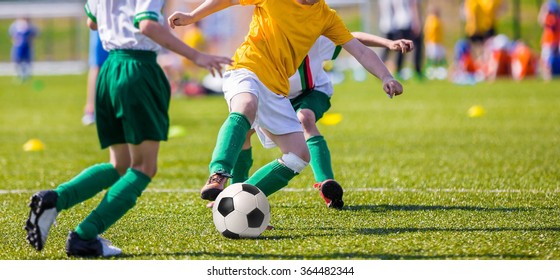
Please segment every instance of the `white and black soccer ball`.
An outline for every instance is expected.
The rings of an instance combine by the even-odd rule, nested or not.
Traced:
[[[236,183],[227,187],[218,195],[212,208],[213,220],[217,230],[226,237],[235,239],[240,238],[256,238],[265,230],[270,221],[270,205],[266,196],[262,191],[253,185],[242,183]]]

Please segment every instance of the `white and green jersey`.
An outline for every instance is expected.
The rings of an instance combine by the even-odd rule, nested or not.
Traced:
[[[97,23],[99,35],[104,49],[108,51],[120,49],[136,50],[159,51],[161,47],[149,38],[141,33],[139,29],[139,22],[143,20],[152,20],[163,24],[162,10],[165,0],[88,0],[85,6],[85,10],[89,18],[93,21]]]
[[[316,90],[324,93],[330,97],[334,91],[332,84],[328,75],[323,68],[323,61],[333,60],[337,57],[341,50],[341,46],[337,46],[330,40],[324,36],[320,36],[309,51],[307,55],[295,74],[289,78],[290,88],[288,98],[292,99],[309,90]]]

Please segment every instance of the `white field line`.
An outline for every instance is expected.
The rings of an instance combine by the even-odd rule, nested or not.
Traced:
[[[346,188],[345,191],[358,192],[399,192],[406,193],[404,192],[415,193],[530,193],[534,194],[547,193],[560,193],[560,189],[548,190],[524,189],[491,189],[487,190],[483,189],[453,189],[447,188],[441,189],[427,188],[429,189],[406,188]],[[198,193],[199,189],[161,189],[149,188],[144,191],[150,193]],[[12,194],[31,193],[36,192],[29,190],[0,190],[0,195],[5,194]],[[316,190],[310,188],[306,189],[285,188],[281,191],[296,192],[312,192]]]

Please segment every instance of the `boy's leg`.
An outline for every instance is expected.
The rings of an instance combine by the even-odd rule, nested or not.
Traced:
[[[121,178],[111,187],[95,210],[81,223],[77,226],[76,231],[80,239],[87,240],[95,239],[97,235],[102,233],[123,216],[129,210],[134,207],[136,202],[155,174],[157,167],[157,156],[159,149],[159,142],[155,141],[145,141],[138,145],[128,145],[132,162],[131,166]]]
[[[246,181],[249,177],[249,172],[251,167],[253,163],[252,153],[251,136],[255,133],[254,129],[251,129],[246,135],[245,142],[239,155],[236,162],[232,172],[232,179],[231,183],[238,183]]]
[[[223,189],[227,179],[231,177],[231,174],[238,157],[246,138],[246,135],[251,128],[251,125],[255,118],[258,104],[257,97],[250,93],[239,93],[231,98],[230,103],[230,108],[231,112],[220,129],[209,167],[211,176],[201,190],[201,198],[207,200],[213,201]]]
[[[243,149],[240,153],[233,169],[231,182],[232,184],[237,183],[245,182],[249,177],[249,172],[251,167],[253,163],[252,152],[252,146],[247,149]]]
[[[92,197],[101,191],[107,188],[117,181],[121,177],[111,163],[104,163],[91,166],[69,181],[58,186],[54,191],[50,190],[38,192],[32,196],[30,204],[30,213],[25,228],[27,232],[27,241],[38,250],[42,250],[46,241],[49,231],[59,212],[69,208]]]
[[[328,179],[334,179],[334,176],[332,168],[330,152],[326,141],[322,135],[318,135],[309,138],[306,142],[310,152],[311,158],[310,164],[315,178],[316,182],[322,182]]]
[[[250,128],[249,120],[242,114],[233,111],[224,122],[221,127],[219,132],[209,168],[211,174],[216,173],[222,173],[230,175],[235,163],[244,143],[246,134]]]
[[[223,124],[219,131],[211,162],[209,166],[211,176],[201,190],[201,198],[207,200],[213,201],[223,189],[227,179],[231,177],[231,174],[240,152],[247,132],[250,128],[250,124],[247,118],[240,113],[232,112]]]
[[[330,152],[326,141],[322,135],[311,136],[306,142],[310,152],[311,158],[310,164],[312,168],[315,179],[317,183],[314,184],[314,187],[319,190],[321,196],[326,203],[328,207],[339,209],[343,207],[344,203],[342,198],[343,196],[343,190],[339,183],[334,180],[334,174],[332,168]]]
[[[268,196],[286,186],[291,179],[297,175],[308,165],[309,159],[309,152],[305,144],[305,140],[302,132],[295,132],[282,135],[273,135],[267,132],[267,134],[279,147],[283,154],[282,158],[271,162],[258,170],[245,182],[254,185],[260,189]]]
[[[321,196],[329,207],[340,209],[344,204],[342,199],[343,193],[343,189],[334,179],[334,174],[332,168],[330,152],[326,141],[319,131],[316,125],[317,120],[321,119],[324,114],[330,107],[330,97],[321,92],[313,92],[310,94],[304,94],[295,99],[291,100],[294,109],[298,110],[297,114],[298,118],[302,125],[307,145],[309,149],[311,160],[310,162],[316,182],[313,186],[319,190]]]
[[[120,177],[119,174],[112,164],[108,163],[94,165],[84,170],[78,175],[71,180],[58,186],[54,191],[57,193],[58,197],[56,205],[56,208],[58,212],[69,208],[94,196],[98,193],[114,184]]]

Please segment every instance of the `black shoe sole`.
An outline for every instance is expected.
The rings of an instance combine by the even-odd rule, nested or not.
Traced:
[[[331,200],[331,202],[328,206],[329,208],[342,209],[344,205],[344,203],[342,199],[343,195],[343,190],[341,186],[337,183],[333,181],[331,182],[327,182],[322,185],[321,190],[322,193],[324,197]]]
[[[221,189],[215,188],[211,188],[201,192],[201,198],[205,200],[214,201],[217,197],[223,190]]]
[[[38,225],[38,220],[42,215],[45,209],[49,209],[56,206],[56,193],[52,192],[52,194],[49,192],[42,196],[37,193],[32,196],[29,205],[30,209],[31,208],[25,227],[24,227],[27,232],[27,236],[26,239],[30,245],[32,245],[36,250],[41,251],[44,246],[41,236],[42,236],[41,231]],[[32,217],[32,214],[35,214],[34,221],[31,221]]]

